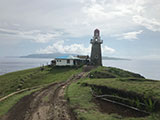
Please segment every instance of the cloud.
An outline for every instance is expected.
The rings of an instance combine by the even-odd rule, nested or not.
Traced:
[[[26,2],[26,0],[13,0],[15,1],[7,0],[0,0],[0,34],[1,40],[9,43],[17,41],[17,39],[22,42],[23,41],[30,40],[39,43],[46,43],[50,41],[62,40],[66,41],[66,39],[73,39],[69,42],[74,46],[79,47],[79,49],[85,49],[86,47],[84,46],[85,42],[79,39],[86,38],[92,35],[95,28],[99,28],[103,36],[103,38],[107,38],[111,36],[118,35],[119,38],[123,39],[134,40],[138,39],[138,35],[143,34],[141,31],[142,29],[145,33],[145,29],[148,29],[151,34],[159,34],[153,31],[160,32],[160,16],[158,11],[160,11],[160,0],[56,0],[58,1],[52,0],[34,0],[31,2]],[[48,51],[46,46],[46,52],[51,51],[53,46],[51,44]],[[73,38],[77,39],[76,43],[82,43],[80,44],[74,44],[75,42]],[[68,46],[65,41],[62,46]],[[110,51],[114,51],[106,48],[102,48]],[[36,50],[38,46],[34,46]],[[65,49],[64,51],[70,51]],[[112,45],[117,45],[113,43]],[[77,51],[73,49],[72,51]],[[40,45],[44,46],[43,44]]]
[[[129,40],[134,40],[139,38],[137,36],[141,34],[142,34],[143,30],[138,30],[140,31],[136,31],[124,33],[115,35],[114,36],[119,38],[117,39],[124,40],[122,39]]]
[[[40,33],[35,36],[31,36],[31,38],[33,38],[33,40],[39,43],[45,43],[55,39],[60,36],[60,33],[53,33],[55,34],[48,33],[44,33],[42,34]]]
[[[85,3],[84,1],[84,7],[82,7],[82,11],[85,17],[83,20],[86,24],[88,28],[93,28],[97,27],[101,29],[102,30],[104,34],[114,34],[125,31],[135,28],[138,26],[132,19],[133,16],[139,14],[144,10],[143,6],[141,2],[136,2],[132,0],[125,1],[123,0],[122,1],[116,0],[102,0],[98,1],[94,0],[94,1],[87,2]]]
[[[88,54],[90,51],[90,47],[87,47],[87,48],[83,46],[85,45],[81,44],[76,44],[66,45],[65,46],[64,41],[61,40],[61,41],[56,42],[52,45],[49,46],[44,49],[42,49],[38,50],[38,53],[67,53],[78,54],[76,53],[83,54]]]
[[[55,39],[63,34],[61,33],[63,32],[56,32],[48,33],[44,33],[39,30],[24,31],[16,30],[8,29],[0,28],[0,34],[3,35],[7,35],[14,36],[27,39],[34,41],[38,43],[45,43]]]
[[[15,30],[6,29],[2,28],[0,28],[0,34],[8,34],[15,35],[19,34],[19,31]]]
[[[50,0],[40,1],[40,2],[36,0],[28,3],[24,0],[18,1],[20,0],[15,0],[8,5],[9,0],[5,0],[0,2],[0,8],[2,9],[0,12],[1,15],[0,20],[0,27],[12,27],[1,23],[5,23],[10,24],[19,25],[16,27],[35,29],[37,29],[43,32],[50,33],[50,30],[60,29],[66,32],[68,37],[80,37],[90,35],[95,28],[99,28],[103,33],[106,36],[110,34],[118,34],[129,31],[134,30],[139,30],[139,26],[143,26],[150,30],[155,31],[159,31],[159,21],[160,17],[158,12],[154,11],[160,11],[160,0],[140,0],[142,1],[134,0],[77,0],[62,0],[54,1]],[[47,38],[51,35],[44,36],[39,38]],[[44,42],[46,40],[39,40]]]
[[[159,23],[160,17],[157,11],[160,11],[160,1],[156,0],[152,1],[148,0],[143,0],[139,1],[135,0],[120,0],[122,1],[116,0],[81,0],[80,2],[82,6],[79,9],[78,18],[76,15],[72,20],[72,22],[69,22],[68,25],[70,29],[67,29],[67,26],[64,26],[65,29],[70,35],[79,37],[82,36],[89,35],[93,29],[98,28],[102,31],[105,36],[113,34],[119,34],[130,31],[139,31],[139,28],[144,27],[152,31],[159,31]],[[150,7],[151,8],[153,9],[151,11]]]
[[[47,47],[43,49],[38,50],[37,53],[64,53],[79,54],[84,54],[89,55],[91,51],[91,44],[89,47],[85,47],[83,44],[75,44],[65,45],[65,42],[61,40],[62,41],[55,42],[54,44]],[[102,53],[106,54],[104,55],[108,54],[112,54],[116,52],[114,49],[107,46],[102,46]]]
[[[160,19],[159,21],[154,18],[149,19],[151,18],[146,18],[142,16],[137,15],[133,17],[133,21],[138,24],[145,27],[146,28],[152,31],[160,31]]]
[[[116,52],[116,50],[107,46],[103,46],[102,49],[102,53],[105,54],[112,54]]]

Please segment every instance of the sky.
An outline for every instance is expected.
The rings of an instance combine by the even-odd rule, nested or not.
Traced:
[[[103,41],[102,48],[102,52],[103,56],[122,57],[128,58],[151,59],[156,59],[160,60],[160,4],[160,0],[0,0],[0,57],[9,56],[19,56],[31,54],[42,53],[63,53],[86,54],[90,55],[91,46],[90,41],[92,38],[94,29],[98,28],[101,33],[101,38]]]

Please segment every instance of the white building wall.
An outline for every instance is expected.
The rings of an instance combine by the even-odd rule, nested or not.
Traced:
[[[70,60],[70,63],[67,63],[67,59],[62,60],[58,59],[57,61],[56,59],[56,66],[73,66],[74,64],[73,60]]]

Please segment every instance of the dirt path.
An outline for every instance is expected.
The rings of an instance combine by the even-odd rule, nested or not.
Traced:
[[[80,73],[80,74],[73,76],[65,82],[59,83],[55,83],[46,87],[41,90],[31,94],[31,95],[26,96],[23,98],[9,110],[9,112],[1,119],[4,120],[76,120],[76,119],[73,114],[68,105],[67,102],[64,97],[65,91],[65,89],[70,83],[79,79],[86,76],[86,73],[84,72]]]

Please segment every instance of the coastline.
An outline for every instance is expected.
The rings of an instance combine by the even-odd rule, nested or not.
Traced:
[[[141,104],[146,104],[144,101],[154,98],[152,102],[157,101],[157,100],[160,101],[160,97],[158,94],[159,93],[158,89],[154,89],[158,87],[159,87],[160,81],[154,81],[146,79],[142,76],[136,73],[134,73],[120,69],[112,67],[100,67],[93,69],[87,77],[76,82],[71,83],[71,87],[75,88],[73,89],[72,90],[69,86],[69,91],[65,94],[70,96],[66,99],[71,99],[76,97],[77,104],[75,107],[80,103],[83,101],[84,106],[86,106],[86,102],[84,102],[81,98],[85,99],[89,96],[92,98],[92,94],[91,94],[90,90],[99,94],[107,94],[115,96],[118,96],[118,98],[127,99],[130,101],[134,100],[134,104],[138,107],[139,107],[136,102],[138,97],[139,100],[141,100]],[[46,66],[43,71],[39,67],[10,73],[0,76],[0,84],[3,84],[3,86],[0,90],[1,94],[1,98],[17,91],[23,90],[26,88],[31,88],[35,86],[47,84],[55,82],[62,82],[66,81],[69,77],[82,71],[82,68],[79,69],[71,67],[55,67],[51,68]],[[155,111],[159,110],[159,102],[158,103],[156,103],[157,108],[153,106],[154,109],[151,109],[151,110]],[[5,99],[4,102],[2,100],[1,108],[2,108],[7,104]],[[89,102],[87,104],[94,104],[89,100],[91,99],[86,99]],[[150,109],[146,108],[145,110],[148,112],[152,112]],[[71,95],[74,91],[76,92],[75,97]],[[146,91],[147,98],[142,96]],[[110,92],[108,93],[107,93],[102,89],[104,89]],[[77,97],[77,93],[78,93],[81,97]],[[13,101],[10,98],[8,102],[9,102]],[[18,95],[13,95],[11,98],[16,96]],[[18,96],[22,94],[24,93],[19,93]],[[73,108],[78,110],[80,108]],[[151,120],[148,117],[147,118],[147,120]],[[84,98],[83,97],[85,92],[85,98]],[[21,97],[16,101],[18,102]],[[106,118],[109,115],[105,115]],[[150,93],[151,89],[153,91]],[[104,92],[99,92],[99,91],[103,91]],[[72,105],[72,99],[70,102],[71,102]],[[85,89],[87,89],[87,93]],[[83,94],[79,94],[82,92]],[[94,115],[94,113],[91,114]],[[91,78],[89,77],[92,76]],[[78,90],[83,90],[81,91]],[[75,91],[80,91],[78,92]],[[23,94],[22,97],[24,96]],[[150,97],[151,94],[151,98]]]

